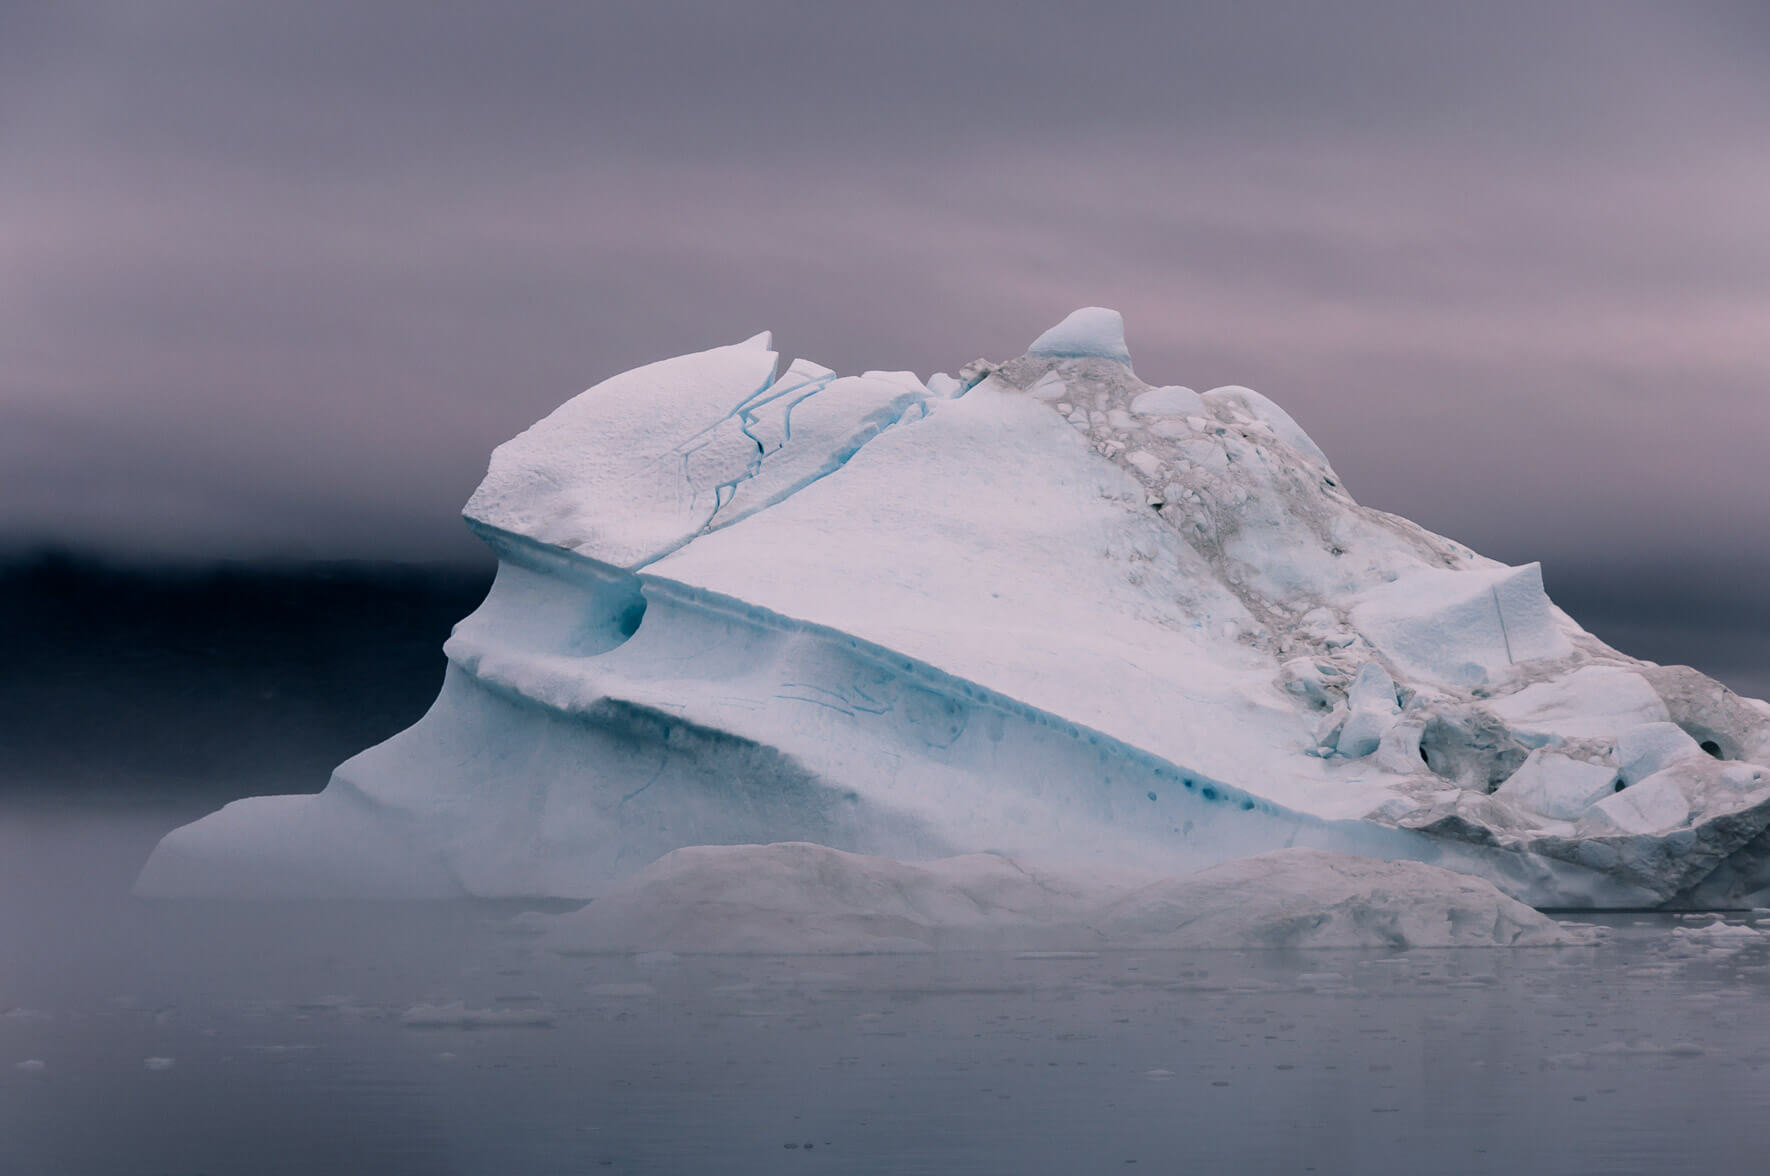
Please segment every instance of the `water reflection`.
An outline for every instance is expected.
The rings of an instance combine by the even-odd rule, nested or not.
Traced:
[[[25,1173],[1076,1172],[1102,1171],[1403,1172],[1756,1170],[1764,1067],[1770,1055],[1770,959],[1670,935],[1671,918],[1620,916],[1608,943],[1594,948],[1444,952],[1176,953],[817,958],[561,957],[545,951],[497,906],[145,904],[127,898],[127,884],[156,836],[185,813],[116,819],[38,814],[0,822],[0,1170]]]

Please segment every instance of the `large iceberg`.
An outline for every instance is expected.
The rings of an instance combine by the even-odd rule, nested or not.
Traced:
[[[1290,846],[1428,863],[1484,878],[1534,906],[1740,905],[1770,896],[1770,711],[1690,669],[1641,663],[1606,646],[1550,603],[1537,564],[1508,568],[1401,518],[1357,505],[1323,453],[1284,410],[1249,388],[1152,387],[1135,376],[1118,314],[1088,307],[1041,335],[1026,356],[922,379],[903,371],[844,376],[802,359],[781,367],[769,335],[641,367],[591,388],[495,451],[465,518],[501,561],[488,599],[452,633],[442,694],[417,725],[341,765],[322,794],[241,800],[164,838],[138,883],[150,895],[592,897],[681,846],[796,841],[904,860],[993,851],[1026,862],[1094,863],[1173,874]]]

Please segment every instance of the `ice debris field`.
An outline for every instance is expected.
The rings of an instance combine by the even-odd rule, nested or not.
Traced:
[[[922,379],[905,371],[842,376],[801,358],[782,366],[768,334],[618,374],[496,449],[465,518],[501,561],[488,599],[453,631],[442,693],[418,724],[340,765],[321,794],[244,799],[166,836],[139,877],[151,896],[596,898],[576,932],[638,949],[705,914],[707,895],[777,889],[712,938],[780,945],[783,925],[843,944],[969,936],[956,895],[1006,870],[1066,881],[1033,897],[994,890],[1023,926],[1094,927],[1098,941],[1197,942],[1205,896],[1265,894],[1243,863],[1236,888],[1180,877],[1244,858],[1324,896],[1306,915],[1318,919],[1354,871],[1367,928],[1436,943],[1530,941],[1538,908],[1741,908],[1770,901],[1770,709],[1689,668],[1638,662],[1587,633],[1548,599],[1539,566],[1506,567],[1397,516],[1359,506],[1320,449],[1284,410],[1251,389],[1149,386],[1134,373],[1118,313],[1087,307],[1037,338],[1024,356]],[[1398,892],[1435,909],[1415,925],[1379,917]],[[1424,866],[1358,873],[1346,856]],[[1263,914],[1219,939],[1244,942]]]

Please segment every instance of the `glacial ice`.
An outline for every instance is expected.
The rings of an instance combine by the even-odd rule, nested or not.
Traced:
[[[1616,792],[1619,775],[1614,765],[1585,761],[1542,748],[1531,752],[1520,767],[1496,789],[1494,794],[1526,810],[1559,820],[1576,820],[1595,804]]]
[[[1359,631],[1391,660],[1405,677],[1443,686],[1472,688],[1518,664],[1566,657],[1573,649],[1560,629],[1543,585],[1539,564],[1517,568],[1419,568],[1365,593],[1351,609],[1351,619]]]
[[[1395,721],[1400,712],[1394,680],[1378,661],[1370,661],[1361,666],[1346,693],[1347,718],[1336,739],[1336,749],[1340,755],[1354,759],[1369,755],[1380,747],[1381,737]]]
[[[1117,313],[1087,307],[1041,337],[1026,356],[920,380],[904,371],[843,376],[803,359],[782,367],[767,335],[613,376],[498,448],[464,513],[501,563],[491,593],[444,646],[449,666],[439,699],[415,726],[343,763],[320,795],[247,799],[167,836],[144,868],[138,889],[154,895],[594,897],[682,846],[803,841],[867,855],[919,861],[987,851],[1060,870],[1086,862],[1171,875],[1291,846],[1426,863],[1477,876],[1536,906],[1747,905],[1770,894],[1770,711],[1690,669],[1641,663],[1607,647],[1552,605],[1538,564],[1510,568],[1353,499],[1325,456],[1284,410],[1248,388],[1150,387],[1133,374]]]
[[[1620,734],[1616,740],[1615,755],[1624,784],[1634,785],[1658,773],[1678,760],[1694,758],[1703,754],[1699,744],[1685,730],[1670,722],[1654,722],[1632,727]]]

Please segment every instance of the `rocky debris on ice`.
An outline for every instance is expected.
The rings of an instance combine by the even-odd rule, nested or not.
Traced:
[[[1414,862],[1386,862],[1314,850],[1280,850],[1169,877],[1025,863],[986,853],[916,863],[858,855],[804,843],[683,848],[661,858],[582,910],[565,915],[531,917],[555,948],[563,951],[782,954],[892,953],[937,950],[1265,949],[1541,946],[1584,941],[1579,936],[1478,879]]]
[[[493,591],[445,645],[450,667],[437,703],[415,727],[341,765],[321,795],[244,800],[166,837],[140,878],[144,894],[590,897],[684,844],[803,840],[874,855],[926,859],[988,849],[1029,859],[1092,859],[1170,874],[1290,845],[1433,863],[1488,878],[1514,898],[1553,906],[1739,905],[1770,894],[1770,710],[1685,667],[1657,667],[1612,650],[1552,605],[1538,564],[1509,567],[1354,499],[1326,456],[1286,411],[1250,388],[1148,385],[1133,372],[1119,315],[1085,307],[1008,362],[973,361],[955,376],[878,372],[846,377],[803,359],[782,366],[768,334],[613,376],[498,448],[465,515],[501,561]]]

